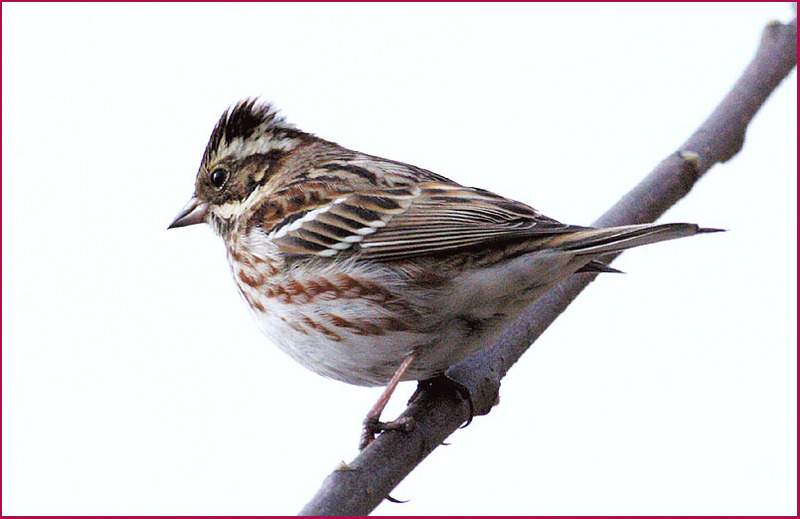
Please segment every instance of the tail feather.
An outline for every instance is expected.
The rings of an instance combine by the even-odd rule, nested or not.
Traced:
[[[591,261],[577,270],[576,273],[617,273],[622,274],[624,272],[608,265],[597,260],[591,260]]]
[[[674,223],[672,224],[651,224],[624,226],[601,229],[588,229],[556,237],[551,244],[552,247],[575,252],[580,255],[588,255],[595,256],[622,251],[631,248],[663,241],[690,236],[701,233],[719,232],[723,229],[701,228],[697,224]]]

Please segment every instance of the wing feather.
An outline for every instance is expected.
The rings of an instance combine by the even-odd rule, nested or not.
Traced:
[[[273,241],[289,255],[331,257],[335,255],[359,254],[363,257],[379,260],[393,260],[469,248],[494,242],[501,242],[529,237],[567,233],[584,228],[564,224],[542,215],[527,205],[506,199],[485,190],[435,182],[425,183],[343,195],[329,203],[309,210],[303,215],[284,225],[280,225],[271,233]]]

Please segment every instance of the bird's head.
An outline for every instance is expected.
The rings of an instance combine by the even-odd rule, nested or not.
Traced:
[[[231,109],[224,112],[215,127],[207,144],[197,176],[194,195],[168,227],[176,228],[205,222],[211,224],[217,233],[223,234],[238,217],[246,213],[264,189],[269,189],[269,183],[281,160],[287,153],[312,136],[301,131],[285,121],[271,104],[249,99],[239,102]]]

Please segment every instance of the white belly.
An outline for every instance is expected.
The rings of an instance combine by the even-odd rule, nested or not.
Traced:
[[[541,261],[523,257],[505,263],[494,272],[484,269],[459,274],[436,288],[421,288],[385,265],[348,263],[341,262],[298,267],[264,279],[252,265],[232,262],[232,270],[241,294],[248,303],[262,332],[281,349],[301,364],[320,375],[356,385],[370,386],[385,385],[404,359],[413,351],[418,357],[406,375],[405,380],[423,380],[441,373],[450,366],[465,359],[478,349],[489,345],[496,336],[527,304],[550,286],[564,270],[563,259]]]

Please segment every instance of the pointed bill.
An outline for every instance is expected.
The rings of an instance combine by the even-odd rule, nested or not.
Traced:
[[[202,201],[193,196],[176,217],[169,226],[168,229],[181,227],[198,224],[204,222],[208,211],[208,203]]]

